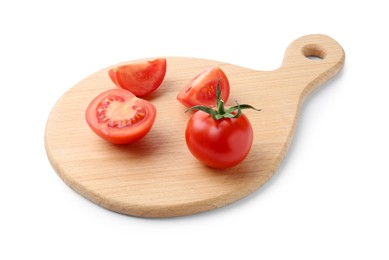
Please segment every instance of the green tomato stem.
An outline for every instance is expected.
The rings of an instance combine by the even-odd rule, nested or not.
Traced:
[[[241,109],[252,109],[257,111],[261,111],[260,109],[256,109],[256,108],[250,105],[244,104],[240,105],[237,101],[236,104],[238,105],[225,109],[224,101],[221,99],[220,80],[221,79],[219,79],[216,90],[216,109],[211,108],[213,107],[202,106],[200,105],[192,107],[186,110],[185,112],[196,110],[202,111],[211,115],[211,117],[215,120],[219,120],[225,118],[236,118],[240,117],[242,113]],[[237,111],[237,113],[233,112]]]

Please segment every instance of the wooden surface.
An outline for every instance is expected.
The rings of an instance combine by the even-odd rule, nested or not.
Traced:
[[[107,73],[112,66],[97,72],[80,82],[63,95],[53,108],[46,125],[45,144],[48,157],[53,167],[64,182],[77,192],[100,206],[123,214],[146,217],[170,217],[194,214],[223,206],[238,200],[256,190],[272,177],[283,158],[292,139],[300,108],[305,97],[313,90],[336,74],[343,67],[345,55],[342,47],[330,37],[323,35],[307,35],[292,42],[287,49],[281,67],[274,71],[257,71],[217,61],[189,58],[167,57],[167,71],[165,79],[161,87],[147,98],[157,107],[157,116],[154,126],[145,138],[134,144],[122,146],[109,144],[94,134],[87,125],[84,118],[85,110],[90,101],[101,92],[116,87],[110,80]],[[226,170],[216,170],[204,166],[191,155],[185,144],[184,133],[189,114],[184,113],[185,109],[176,99],[177,93],[191,79],[205,68],[215,64],[219,65],[228,76],[231,86],[230,104],[237,100],[241,103],[247,103],[261,109],[261,112],[245,111],[252,124],[254,131],[254,140],[252,148],[246,160],[237,166]],[[310,60],[309,56],[320,57]]]

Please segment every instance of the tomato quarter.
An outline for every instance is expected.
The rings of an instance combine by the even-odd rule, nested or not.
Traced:
[[[108,71],[109,76],[115,85],[122,88],[130,91],[135,95],[139,97],[145,96],[156,90],[162,83],[166,73],[166,59],[156,59],[152,61],[140,61],[131,63],[113,68]]]
[[[136,97],[135,95],[128,91],[123,89],[112,89],[98,95],[88,106],[85,114],[86,122],[95,133],[104,139],[115,144],[128,144],[137,141],[145,136],[150,130],[156,118],[156,109],[154,105],[147,101]]]
[[[217,66],[214,66],[207,68],[186,84],[186,85],[179,93],[177,97],[178,101],[182,103],[184,106],[189,107],[195,106],[197,105],[210,106],[215,104],[216,94],[216,88],[219,82],[221,93],[221,98],[226,102],[228,99],[230,92],[230,86],[227,77],[223,71]]]

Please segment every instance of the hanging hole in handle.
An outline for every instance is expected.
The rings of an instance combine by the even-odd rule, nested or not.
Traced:
[[[315,61],[319,61],[324,60],[327,54],[326,52],[320,45],[316,44],[307,44],[309,45],[305,45],[302,49],[302,54],[308,59]]]

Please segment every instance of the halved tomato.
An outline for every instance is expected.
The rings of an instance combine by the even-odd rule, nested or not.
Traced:
[[[166,59],[156,59],[152,61],[139,61],[116,67],[109,70],[108,73],[111,79],[115,85],[124,89],[128,90],[138,97],[146,96],[158,88],[162,83],[166,73]]]
[[[213,66],[208,68],[207,68],[186,84],[186,85],[178,94],[177,98],[184,106],[188,107],[192,107],[197,105],[210,106],[214,106],[216,98],[216,88],[220,79],[220,83],[221,97],[224,102],[227,102],[230,92],[230,87],[228,79],[224,72],[223,72],[219,66]]]
[[[92,100],[92,101],[87,108],[85,116],[87,123],[96,134],[108,141],[115,144],[128,144],[139,140],[145,136],[150,130],[156,118],[156,109],[153,104],[145,100],[136,97],[135,95],[128,91],[123,89],[112,89],[102,93]]]

